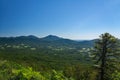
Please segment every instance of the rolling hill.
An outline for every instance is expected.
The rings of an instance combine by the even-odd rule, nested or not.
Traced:
[[[88,48],[93,46],[94,45],[94,41],[96,40],[88,40],[82,41],[78,41],[67,39],[52,35],[49,35],[45,37],[41,38],[36,37],[36,36],[31,35],[29,36],[25,36],[11,37],[0,37],[0,45],[17,45],[22,44],[38,48],[42,48],[40,47],[45,48],[49,48],[47,47],[56,48],[64,48],[62,47],[67,48],[77,48],[75,49],[80,48]]]

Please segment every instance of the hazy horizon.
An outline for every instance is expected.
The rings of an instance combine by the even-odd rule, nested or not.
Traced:
[[[107,32],[113,35],[118,38],[120,38],[120,26],[120,9],[119,11],[120,5],[120,0],[74,0],[11,0],[0,0],[0,25],[0,35],[1,37],[22,36],[34,35],[38,37],[43,37],[49,35],[54,35],[59,36],[65,38],[76,40],[89,40],[98,38],[100,34]]]

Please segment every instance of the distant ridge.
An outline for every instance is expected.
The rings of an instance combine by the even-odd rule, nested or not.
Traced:
[[[22,43],[23,44],[25,44],[30,46],[39,47],[37,48],[43,47],[47,47],[45,48],[49,47],[58,48],[64,48],[62,47],[67,48],[77,48],[92,47],[94,45],[94,41],[96,40],[78,41],[72,40],[63,38],[53,35],[49,35],[45,37],[41,38],[39,38],[33,35],[28,35],[30,36],[25,36],[11,37],[0,37],[0,45],[8,44],[9,45],[18,45]]]

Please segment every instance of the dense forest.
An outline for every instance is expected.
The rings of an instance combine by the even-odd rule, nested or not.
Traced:
[[[30,36],[10,37],[1,37],[0,40],[0,80],[120,80],[120,68],[119,70],[120,64],[119,66],[120,46],[119,39],[115,38],[115,37],[108,33],[105,33],[101,35],[99,39],[82,41],[76,41],[62,38],[55,36],[50,35],[46,37],[42,38],[38,38],[34,36]]]

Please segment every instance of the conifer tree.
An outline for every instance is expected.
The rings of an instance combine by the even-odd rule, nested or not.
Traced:
[[[117,65],[119,62],[119,60],[118,60],[120,56],[119,41],[119,40],[110,34],[108,33],[104,33],[104,35],[103,33],[97,41],[96,40],[95,46],[93,52],[94,50],[94,55],[95,55],[94,59],[96,60],[96,64],[99,65],[99,80],[110,80],[111,74],[117,69],[118,65]]]

